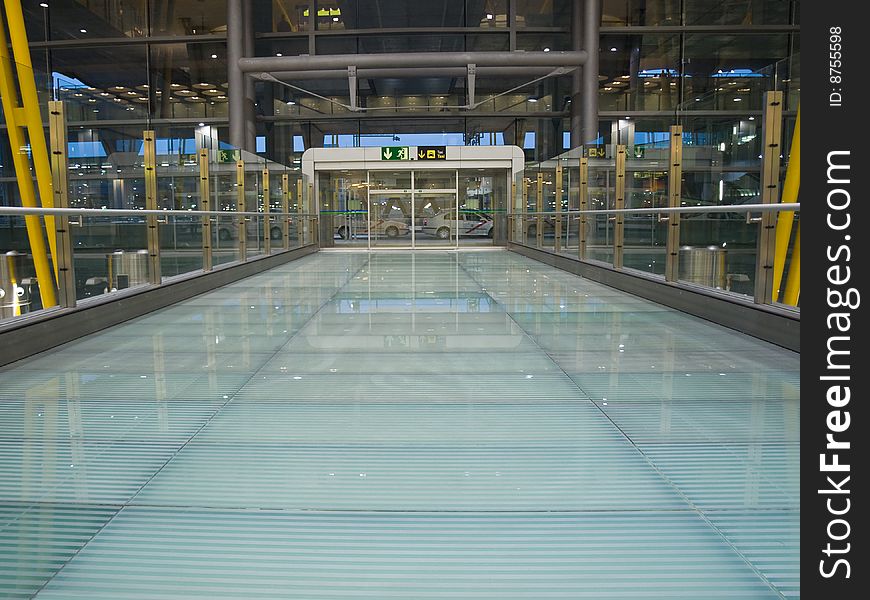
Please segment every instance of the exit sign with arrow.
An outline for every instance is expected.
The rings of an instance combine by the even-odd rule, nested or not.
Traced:
[[[381,160],[410,160],[410,151],[409,147],[381,147]]]

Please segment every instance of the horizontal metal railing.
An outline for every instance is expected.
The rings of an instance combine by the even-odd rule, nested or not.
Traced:
[[[604,263],[615,269],[632,273],[641,272],[677,285],[701,285],[713,293],[733,294],[736,288],[743,288],[740,294],[751,297],[756,304],[772,304],[775,297],[766,291],[772,288],[774,254],[764,250],[764,232],[776,229],[776,216],[780,213],[800,213],[800,203],[755,203],[751,204],[658,207],[606,208],[516,212],[509,214],[509,242],[596,265]],[[747,219],[691,218],[696,215],[727,214],[745,214]],[[644,268],[623,264],[623,258],[633,253]],[[639,229],[637,219],[625,220],[621,215],[649,215],[648,223],[643,220]],[[797,258],[789,274],[795,281],[781,282],[787,286],[798,281]],[[730,273],[725,259],[742,264]],[[725,238],[726,232],[741,238],[739,244]],[[571,229],[562,225],[576,223]],[[798,306],[790,305],[793,310],[799,311]],[[596,214],[608,217],[596,219]]]

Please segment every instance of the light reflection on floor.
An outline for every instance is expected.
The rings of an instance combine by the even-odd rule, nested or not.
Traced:
[[[420,252],[412,253],[321,252],[0,370],[0,596],[14,598],[554,598],[778,598],[799,596],[799,355],[507,252]]]

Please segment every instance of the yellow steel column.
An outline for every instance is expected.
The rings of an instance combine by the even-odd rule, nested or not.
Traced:
[[[17,105],[17,96],[13,83],[12,67],[3,25],[2,12],[0,10],[0,99],[2,103],[17,182],[23,206],[32,208],[37,206],[30,166],[25,150],[26,144],[21,126],[18,122],[19,107]],[[39,216],[29,215],[24,218],[40,292],[41,301],[44,308],[57,305],[52,269],[47,257],[42,226]]]
[[[791,260],[783,301],[786,304],[794,306],[798,304],[800,292],[800,223],[798,223],[796,231],[795,239],[792,251]]]
[[[774,260],[774,280],[772,301],[776,302],[780,295],[782,281],[794,217],[794,211],[783,211],[778,214]],[[800,106],[798,106],[796,119],[789,156],[789,161],[782,193],[781,202],[788,203],[797,202],[800,180]],[[791,277],[791,269],[788,276]]]
[[[20,0],[4,0],[13,52],[17,66],[18,79],[24,115],[24,122],[28,130],[31,152],[41,204],[45,208],[53,208],[52,177],[46,139],[33,70]],[[47,231],[55,232],[54,215],[44,216]],[[56,257],[56,237],[49,234],[48,239],[52,257]],[[55,259],[54,276],[57,277],[57,267]]]

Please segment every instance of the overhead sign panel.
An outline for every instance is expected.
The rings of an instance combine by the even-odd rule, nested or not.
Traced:
[[[381,147],[381,160],[410,160],[411,156],[409,147]]]
[[[446,146],[418,146],[416,157],[419,160],[446,160]]]

